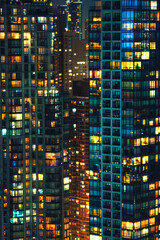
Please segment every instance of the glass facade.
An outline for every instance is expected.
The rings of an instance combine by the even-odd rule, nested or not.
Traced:
[[[90,92],[89,101],[90,111],[89,115],[90,119],[90,131],[89,129],[90,138],[89,142],[90,146],[89,150],[90,166],[90,239],[95,239],[100,240],[99,236],[101,235],[101,132],[100,107],[101,85],[101,70],[100,66],[101,44],[101,20],[100,1],[97,1],[94,7],[90,9],[89,14],[89,76]]]
[[[116,239],[159,239],[159,183],[160,178],[158,173],[159,169],[159,82],[160,64],[158,59],[159,57],[159,47],[160,5],[159,1],[148,1],[130,0],[114,1],[102,0],[102,7],[102,96],[102,110],[101,114],[102,118],[102,150],[101,154],[102,162],[102,201],[103,205],[102,218],[103,240]]]
[[[53,30],[54,16],[47,7],[38,7],[38,14],[37,7],[33,5],[21,4],[19,2],[8,4],[0,2],[0,78],[1,83],[0,100],[1,124],[0,145],[1,160],[0,163],[0,187],[1,191],[0,206],[0,238],[5,240],[56,239],[69,239],[69,186],[68,153],[68,135],[69,131],[68,120],[69,113],[68,106],[68,97],[66,93],[62,94],[57,91],[54,86],[54,68],[53,64],[54,58],[54,34]]]

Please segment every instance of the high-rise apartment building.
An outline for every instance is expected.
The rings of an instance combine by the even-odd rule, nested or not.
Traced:
[[[102,128],[101,137],[101,195],[102,211],[101,215],[102,231],[102,240],[136,239],[147,240],[152,239],[156,240],[159,239],[160,220],[159,209],[160,200],[159,193],[160,181],[159,172],[160,150],[159,137],[160,129],[159,96],[160,66],[159,57],[160,49],[159,45],[160,39],[159,35],[160,23],[160,2],[149,0],[124,0],[118,1],[102,0],[102,56],[101,111],[101,124]]]
[[[69,31],[73,31],[76,32],[77,36],[79,36],[80,39],[82,39],[82,2],[79,0],[77,1],[71,1],[67,3],[67,9],[68,23],[67,21],[68,26],[67,27]]]
[[[89,84],[90,88],[89,93],[89,99],[90,111],[89,115],[90,121],[90,130],[89,128],[90,140],[89,154],[90,160],[90,239],[94,239],[99,240],[101,239],[101,117],[100,111],[101,89],[101,65],[100,67],[101,59],[101,20],[100,1],[96,1],[95,6],[90,9],[89,14],[89,34],[88,32],[89,40]]]
[[[28,4],[28,1],[0,1],[0,77],[1,84],[0,99],[0,109],[1,115],[0,124],[1,128],[0,141],[0,188],[1,192],[0,205],[0,238],[4,240],[57,239],[69,239],[69,182],[68,159],[68,109],[67,100],[68,96],[57,91],[54,86],[54,38],[55,34],[53,29],[54,21],[54,15],[42,1],[35,1],[37,4]]]
[[[63,87],[64,91],[69,91],[70,94],[72,94],[73,86],[73,81],[77,81],[82,80],[88,78],[88,64],[86,54],[86,44],[85,40],[80,40],[78,36],[77,36],[75,32],[65,31],[63,37],[63,51],[64,55],[63,70]]]
[[[70,196],[70,239],[74,239],[89,240],[89,100],[88,81],[73,81],[73,94],[70,100],[70,121],[69,157],[69,166],[70,190],[69,188]]]

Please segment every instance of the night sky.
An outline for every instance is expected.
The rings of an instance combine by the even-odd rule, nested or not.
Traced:
[[[82,0],[83,4],[82,3],[83,16],[83,20],[87,18],[88,18],[88,14],[89,6],[93,6],[94,4],[94,0]],[[54,0],[54,4],[56,8],[57,5],[65,4],[66,1],[64,0]]]

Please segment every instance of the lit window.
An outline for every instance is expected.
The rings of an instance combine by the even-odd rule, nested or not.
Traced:
[[[157,10],[157,1],[151,1],[151,10]]]
[[[148,162],[148,156],[143,156],[142,159],[142,164],[147,164]]]
[[[141,59],[146,60],[150,58],[150,52],[142,52],[141,55],[142,53],[141,58]]]
[[[154,98],[155,96],[155,90],[150,90],[149,95],[150,98]]]
[[[153,49],[151,50],[156,49],[156,42],[150,42],[150,49]]]
[[[0,39],[5,39],[5,34],[6,33],[2,32],[0,34]]]

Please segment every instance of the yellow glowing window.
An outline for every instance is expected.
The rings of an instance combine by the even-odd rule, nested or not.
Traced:
[[[134,165],[140,165],[141,163],[141,158],[140,157],[136,157],[134,158],[133,159]]]
[[[141,59],[141,52],[135,52],[135,59]]]
[[[2,7],[1,9],[0,7],[0,15],[2,15],[3,11]]]
[[[43,180],[43,174],[38,174],[38,180]]]
[[[130,183],[131,178],[129,177],[131,176],[124,176],[123,178],[123,182],[126,183]]]
[[[64,180],[64,184],[68,184],[69,182],[69,177],[65,177]]]
[[[12,11],[13,11],[13,15],[17,15],[17,8],[13,8]]]
[[[0,34],[0,39],[5,39],[5,34],[6,33],[2,32]]]
[[[94,17],[93,20],[93,22],[98,22],[99,21],[100,23],[101,19],[100,17]]]
[[[43,96],[43,91],[41,90],[38,91],[38,96]]]
[[[31,38],[31,34],[29,32],[25,32],[24,35],[24,39],[29,40]]]
[[[141,69],[141,62],[134,62],[134,69]]]
[[[151,10],[157,10],[157,1],[151,1]]]
[[[91,50],[92,49],[96,49],[100,50],[101,48],[101,47],[100,43],[96,42],[91,42],[90,45]]]
[[[134,229],[139,229],[140,227],[140,220],[139,222],[135,222],[134,225]]]
[[[150,81],[149,84],[150,88],[155,88],[155,81]]]
[[[153,126],[154,123],[152,119],[150,122],[149,120],[149,126]]]
[[[149,141],[150,144],[155,144],[155,138],[153,137],[154,138],[150,138]]]
[[[12,24],[11,27],[11,31],[14,31],[12,32],[17,31],[21,31],[21,26],[20,25],[16,25]]]
[[[21,34],[20,33],[12,32],[10,33],[8,33],[8,39],[21,39]]]
[[[150,218],[149,221],[149,225],[155,225],[155,216],[154,218]]]
[[[24,40],[24,47],[29,47],[30,42],[28,40]]]
[[[155,96],[155,90],[150,90],[149,92],[149,96],[150,98],[154,98]]]
[[[133,60],[133,52],[125,52],[125,59],[129,60]]]
[[[155,133],[156,135],[160,134],[160,127],[156,127],[155,129]]]
[[[142,164],[147,164],[148,162],[148,156],[143,156],[142,159]]]
[[[141,142],[141,141],[140,137],[139,139],[134,139],[134,146],[140,146]]]
[[[145,138],[141,138],[141,145],[148,145],[148,141],[150,139],[147,137]]]
[[[36,178],[36,174],[32,174],[32,180],[34,180],[35,182]]]
[[[132,70],[133,68],[133,62],[122,62],[122,69],[128,69]]]
[[[141,49],[141,42],[135,42],[134,44],[134,48],[137,49]]]
[[[38,17],[38,23],[47,23],[47,17]]]
[[[91,139],[91,143],[100,143],[101,141],[101,137],[97,136],[91,136],[90,139]]]
[[[154,216],[155,214],[155,209],[151,209],[150,211],[149,209],[149,216]]]
[[[28,21],[28,17],[23,17],[23,23],[27,23]]]
[[[126,231],[122,231],[122,237],[131,239],[131,231],[125,230]]]
[[[142,178],[143,182],[147,182],[148,178],[148,176],[143,176]]]
[[[94,87],[95,89],[96,85],[96,80],[91,80],[90,83],[90,87]]]
[[[101,71],[97,71],[99,70],[95,71],[91,71],[89,72],[90,76],[90,78],[101,78]]]
[[[153,49],[151,50],[156,49],[156,42],[150,42],[150,49]]]
[[[129,30],[133,30],[134,25],[132,24],[134,23],[124,23],[122,26],[123,29]]]
[[[120,69],[120,62],[118,61],[113,61],[111,62],[110,63],[110,68],[113,69]]]
[[[154,190],[155,188],[155,184],[149,184],[149,190]]]
[[[21,87],[22,86],[22,82],[20,81],[11,81],[10,83],[12,87]]]
[[[141,58],[141,59],[145,60],[150,59],[150,52],[142,52],[141,55],[142,53]]]
[[[154,31],[155,29],[156,31],[156,23],[150,23],[150,30]]]

